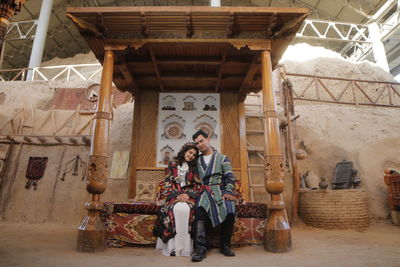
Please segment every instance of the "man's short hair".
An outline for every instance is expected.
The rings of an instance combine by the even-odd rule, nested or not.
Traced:
[[[193,141],[199,136],[201,135],[205,138],[207,139],[208,138],[208,134],[201,129],[200,129],[194,133],[192,137]]]

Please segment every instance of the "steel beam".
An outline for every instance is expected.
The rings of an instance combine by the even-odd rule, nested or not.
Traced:
[[[41,8],[39,17],[39,21],[36,32],[32,50],[29,64],[29,68],[39,67],[41,63],[42,59],[43,52],[45,44],[47,33],[49,23],[53,4],[53,0],[43,0]],[[32,75],[32,71],[28,71],[28,81]]]

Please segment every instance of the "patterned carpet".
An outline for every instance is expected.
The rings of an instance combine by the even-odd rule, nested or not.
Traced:
[[[156,220],[159,207],[153,204],[140,202],[128,203],[117,203],[107,202],[102,213],[102,217],[105,223],[110,246],[122,246],[130,244],[145,245],[152,245],[156,243],[156,238],[152,232]],[[255,245],[262,244],[263,240],[263,233],[267,212],[267,208],[266,204],[258,203],[249,203],[237,205],[237,219],[235,223],[232,241],[232,245]],[[218,228],[210,229],[210,244],[215,246],[218,245]]]

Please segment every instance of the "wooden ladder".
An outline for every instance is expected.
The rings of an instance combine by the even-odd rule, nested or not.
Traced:
[[[253,103],[245,103],[246,130],[247,150],[247,158],[248,166],[247,164],[249,187],[249,193],[250,201],[255,202],[254,189],[259,188],[263,188],[266,186],[263,184],[259,184],[255,183],[252,174],[253,170],[258,169],[264,169],[264,163],[258,163],[250,162],[250,154],[254,154],[261,159],[262,162],[264,162],[264,146],[256,146],[250,143],[247,137],[253,135],[264,135],[264,129],[248,129],[247,124],[248,126],[247,119],[255,118],[262,120],[262,97],[260,93],[256,94],[248,94],[246,100]],[[263,123],[261,123],[261,124],[263,128]]]
[[[286,71],[282,65],[278,70],[273,73],[273,86],[276,88],[275,93],[276,104],[282,107],[286,118],[281,122],[280,127],[283,135],[281,140],[284,144],[284,148],[282,152],[286,162],[287,167],[292,175],[293,185],[293,194],[291,208],[291,222],[293,225],[296,221],[298,205],[299,174],[295,152],[296,143],[293,131],[295,130],[295,121],[299,116],[294,113],[294,108],[293,96],[290,95],[293,90],[292,85],[286,75]],[[254,190],[257,188],[264,188],[264,182],[259,184],[255,183],[252,173],[252,170],[261,168],[264,173],[264,144],[261,146],[256,146],[250,143],[248,137],[255,135],[264,135],[265,133],[263,118],[262,97],[261,92],[257,94],[248,94],[245,103],[246,130],[248,171],[249,195],[250,201],[255,201]],[[261,122],[262,129],[248,129],[247,118],[258,118]],[[250,154],[254,154],[262,160],[257,163],[250,162]]]

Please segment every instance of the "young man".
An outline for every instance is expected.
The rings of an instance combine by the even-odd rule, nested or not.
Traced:
[[[205,190],[198,199],[196,207],[195,224],[196,229],[195,242],[195,251],[192,257],[192,262],[201,262],[206,256],[206,221],[210,220],[214,228],[221,223],[220,240],[220,252],[226,256],[235,256],[234,252],[231,248],[231,239],[235,217],[235,199],[234,195],[235,181],[232,171],[231,164],[228,157],[212,149],[207,133],[199,129],[193,136],[193,140],[201,153],[197,163],[198,172],[203,184],[209,186],[211,190]]]

